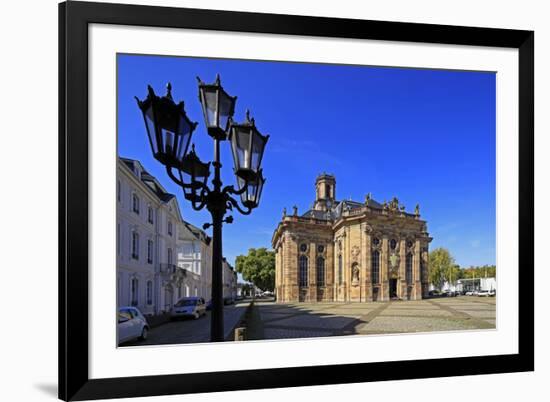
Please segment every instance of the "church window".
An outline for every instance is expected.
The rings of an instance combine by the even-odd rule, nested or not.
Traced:
[[[341,253],[338,257],[338,283],[341,284],[342,284],[343,278],[343,267],[342,260],[342,256]]]
[[[377,285],[380,281],[379,274],[380,255],[378,250],[374,250],[372,253],[371,260],[371,269],[372,283]]]
[[[305,255],[301,255],[299,258],[299,286],[302,287],[306,287],[308,284],[308,259]]]
[[[302,252],[306,252],[307,250],[307,246],[304,242],[304,244],[301,244],[300,247],[300,251]]]
[[[395,239],[391,239],[390,244],[391,249],[394,250],[395,250],[397,245],[397,241]]]
[[[320,286],[325,286],[325,261],[323,257],[318,257],[317,260],[316,272],[317,274],[317,285]]]
[[[412,253],[408,253],[406,256],[406,281],[407,285],[411,285],[413,282],[413,257]]]
[[[379,238],[374,238],[373,240],[373,244],[376,245],[378,245],[380,242]]]
[[[319,253],[323,253],[324,251],[324,247],[323,245],[319,245],[317,249],[317,250]]]

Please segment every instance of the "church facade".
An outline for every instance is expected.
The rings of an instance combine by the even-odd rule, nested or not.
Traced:
[[[367,195],[364,202],[348,201],[336,201],[336,181],[334,175],[322,174],[316,178],[316,197],[312,209],[299,216],[295,206],[291,215],[284,213],[272,237],[272,245],[276,253],[275,293],[278,302],[358,302],[385,301],[393,299],[418,300],[428,295],[428,249],[431,238],[428,233],[426,221],[421,219],[418,204],[412,214],[406,211],[397,198],[381,204]]]

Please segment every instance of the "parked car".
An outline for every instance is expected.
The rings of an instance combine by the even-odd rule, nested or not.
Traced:
[[[172,319],[184,317],[193,317],[195,320],[206,314],[206,303],[202,297],[184,297],[174,304],[171,310],[170,314]]]
[[[118,314],[117,337],[118,344],[137,339],[143,340],[147,339],[149,328],[147,320],[138,308],[131,306],[119,308]]]
[[[227,305],[234,304],[234,300],[232,296],[228,296],[224,297],[223,301],[224,305]]]
[[[486,290],[482,290],[477,293],[477,296],[482,297],[488,297],[490,296],[490,292]]]

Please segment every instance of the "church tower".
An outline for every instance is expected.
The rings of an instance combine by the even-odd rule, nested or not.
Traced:
[[[317,177],[316,182],[316,199],[314,205],[314,210],[326,211],[334,205],[336,192],[335,191],[336,182],[334,176],[329,174],[323,173]]]

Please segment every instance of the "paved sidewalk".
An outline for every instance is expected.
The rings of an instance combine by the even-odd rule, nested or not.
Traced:
[[[463,297],[442,298],[413,301],[399,301],[368,303],[299,303],[281,304],[259,301],[256,305],[260,318],[256,324],[262,326],[255,333],[262,334],[263,339],[272,339],[318,337],[357,334],[379,334],[484,329],[496,329],[496,298]]]
[[[183,319],[175,321],[171,321],[150,330],[148,335],[148,339],[144,341],[135,340],[137,341],[128,342],[121,346],[161,345],[166,344],[181,344],[210,342],[210,317],[211,313],[209,310],[206,315],[198,319]],[[240,321],[243,317],[250,302],[251,301],[245,301],[233,305],[225,306],[224,311],[224,329],[226,339],[232,336],[233,329]]]

